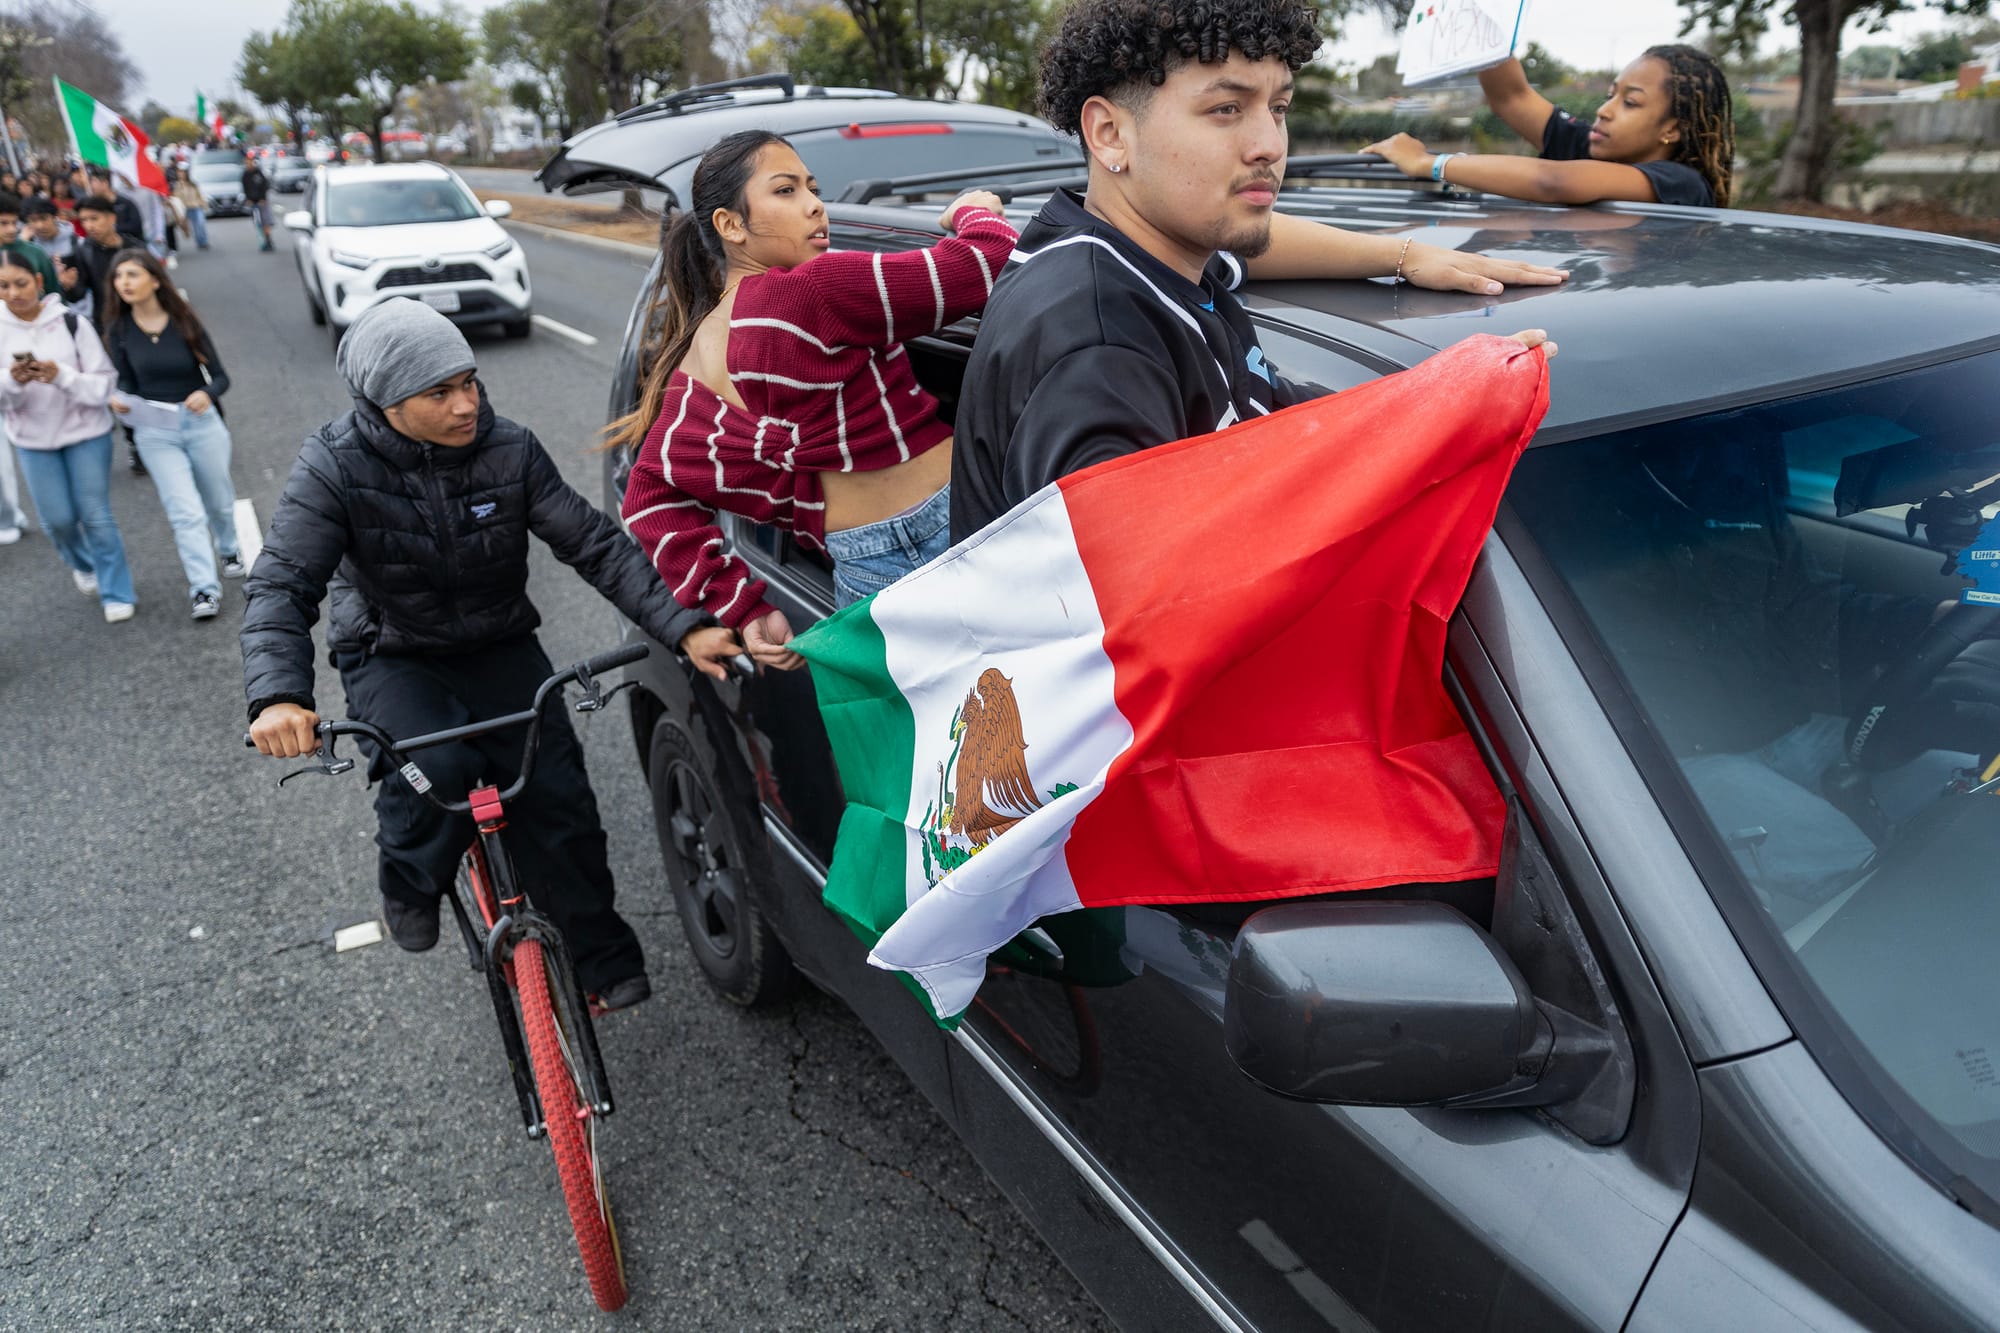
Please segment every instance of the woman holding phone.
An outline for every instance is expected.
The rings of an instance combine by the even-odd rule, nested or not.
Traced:
[[[109,501],[112,417],[105,407],[115,371],[90,322],[65,310],[60,295],[44,293],[39,272],[15,252],[0,252],[0,355],[4,355],[8,373],[0,379],[0,403],[25,483],[54,547],[82,593],[97,596],[109,624],[131,619],[135,609],[135,594],[123,544]]]

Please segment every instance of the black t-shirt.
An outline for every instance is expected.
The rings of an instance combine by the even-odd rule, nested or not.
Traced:
[[[1715,207],[1714,196],[1707,182],[1698,171],[1684,163],[1667,161],[1630,164],[1647,177],[1660,204],[1705,207]],[[1589,127],[1559,108],[1552,112],[1545,126],[1541,157],[1553,160],[1580,160],[1590,158]]]

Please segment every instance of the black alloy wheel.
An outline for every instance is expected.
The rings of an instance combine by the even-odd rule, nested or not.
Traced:
[[[758,883],[768,881],[761,846],[746,838],[738,814],[722,797],[705,749],[676,720],[662,717],[653,728],[648,768],[663,865],[689,949],[710,984],[727,1000],[747,1008],[779,1003],[794,991],[796,975],[789,957],[753,900]]]

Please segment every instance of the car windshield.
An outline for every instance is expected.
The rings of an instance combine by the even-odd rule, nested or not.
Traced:
[[[240,182],[241,176],[244,169],[242,162],[222,162],[218,163],[196,163],[189,168],[189,174],[197,182],[207,184]]]
[[[1945,1182],[1957,1176],[2000,1198],[2000,992],[1988,970],[2000,952],[2000,896],[1988,880],[2000,856],[2000,606],[2000,353],[1990,353],[1845,389],[1528,452],[1509,491],[1508,523],[1519,522],[1560,586],[1547,601],[1581,615],[1594,684],[1751,956],[1820,1062],[1881,1133]]]
[[[326,191],[326,225],[359,227],[457,221],[483,216],[479,204],[455,182],[440,178],[356,181],[343,183]]]

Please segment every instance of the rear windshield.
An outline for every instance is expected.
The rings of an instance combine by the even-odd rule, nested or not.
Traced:
[[[465,220],[483,215],[478,203],[454,181],[443,179],[373,180],[345,182],[326,190],[326,225],[359,227]]]
[[[1795,1025],[1858,1107],[1921,1163],[2000,1198],[2000,991],[1990,970],[2000,953],[2000,896],[1990,878],[2000,857],[2000,352],[1855,387],[1528,453],[1517,470],[1508,504],[1561,585],[1556,602],[1578,611],[1598,649],[1597,685],[1671,819]]]

